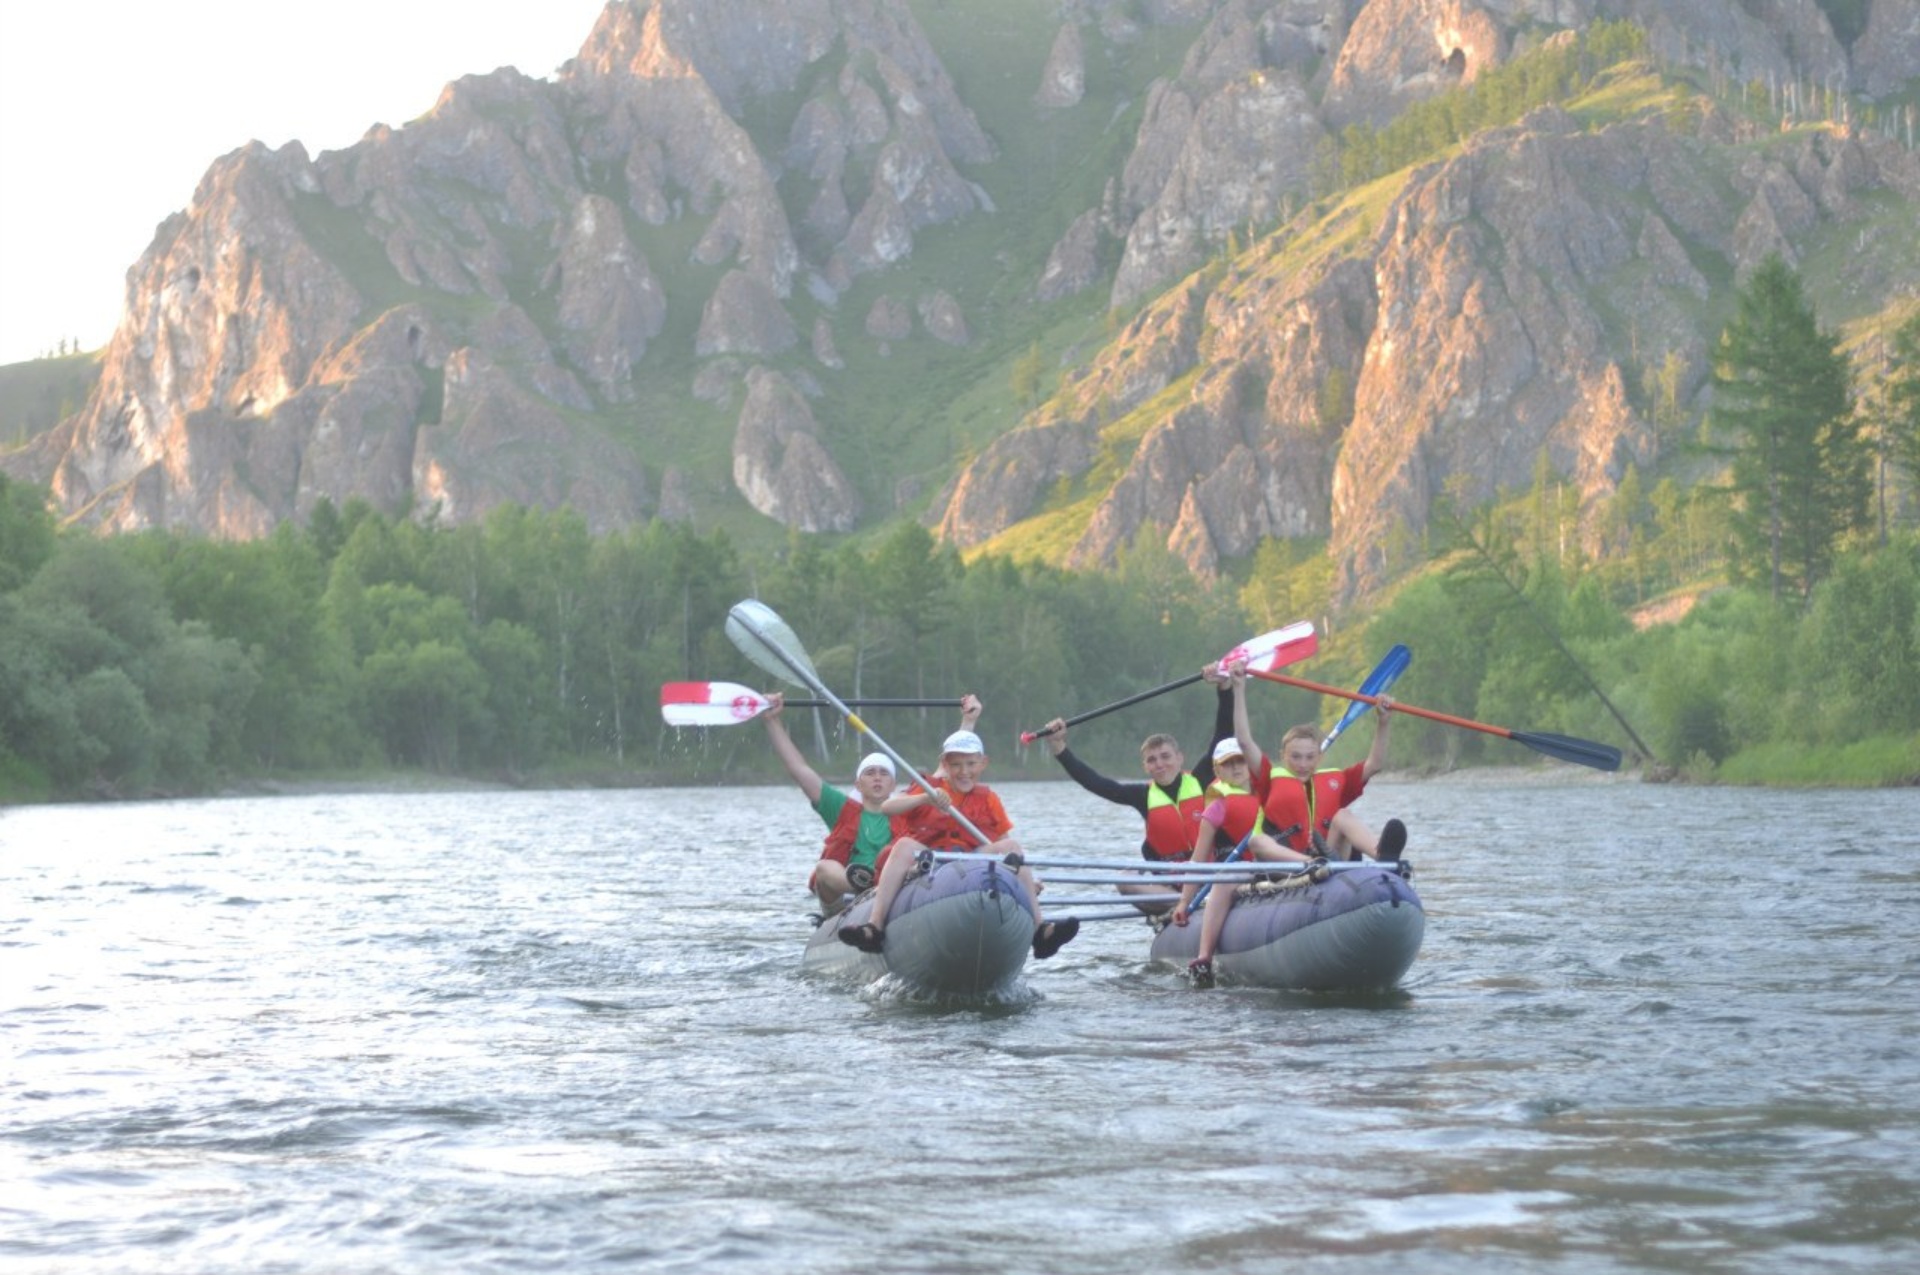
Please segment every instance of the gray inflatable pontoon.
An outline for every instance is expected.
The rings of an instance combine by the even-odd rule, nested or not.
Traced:
[[[816,926],[802,957],[803,971],[867,982],[891,973],[916,992],[978,997],[997,991],[1019,974],[1031,952],[1034,928],[1027,889],[997,858],[942,862],[929,873],[911,878],[902,888],[889,913],[884,953],[870,955],[838,940],[841,928],[866,922],[871,912],[871,890],[848,908]]]
[[[1218,983],[1301,990],[1359,990],[1392,988],[1403,977],[1416,957],[1424,935],[1424,910],[1409,881],[1410,864],[1391,863],[1343,869],[1316,883],[1297,876],[1274,884],[1243,887],[1229,915],[1212,964]],[[1197,912],[1185,927],[1165,925],[1152,941],[1151,960],[1183,969],[1197,955],[1202,918]]]

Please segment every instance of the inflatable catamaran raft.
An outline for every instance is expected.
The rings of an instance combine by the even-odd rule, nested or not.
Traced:
[[[871,890],[816,927],[804,950],[801,967],[807,972],[867,982],[891,974],[910,992],[961,997],[989,996],[1014,981],[1031,954],[1034,929],[1027,888],[997,856],[959,854],[931,864],[928,871],[909,878],[889,909],[884,952],[869,954],[838,940],[840,929],[869,921],[873,898]]]

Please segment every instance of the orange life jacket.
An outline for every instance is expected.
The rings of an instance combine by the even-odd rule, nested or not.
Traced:
[[[1272,765],[1269,776],[1269,790],[1262,811],[1270,833],[1289,847],[1310,854],[1313,848],[1311,832],[1326,838],[1333,817],[1347,804],[1356,799],[1364,788],[1364,779],[1359,777],[1360,766],[1342,769],[1324,768],[1315,771],[1308,781],[1303,781],[1282,766]]]
[[[1190,858],[1197,835],[1201,815],[1207,804],[1207,798],[1196,778],[1191,773],[1181,773],[1176,797],[1170,798],[1159,784],[1149,784],[1146,800],[1145,825],[1145,843],[1154,858],[1161,860],[1182,860]]]
[[[996,794],[984,784],[977,784],[964,794],[954,790],[942,779],[933,779],[934,783],[950,793],[953,807],[993,842],[1005,838],[1012,829],[1011,821]],[[967,851],[981,848],[957,821],[931,804],[915,807],[905,815],[906,833],[928,848]]]

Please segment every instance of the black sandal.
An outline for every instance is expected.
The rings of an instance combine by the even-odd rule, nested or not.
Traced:
[[[1387,820],[1380,835],[1376,850],[1377,860],[1384,862],[1394,862],[1399,860],[1407,842],[1407,831],[1403,822],[1397,818]]]
[[[1038,959],[1046,959],[1054,955],[1077,935],[1080,925],[1078,917],[1069,917],[1059,920],[1046,922],[1035,931],[1032,944],[1033,955]]]
[[[870,923],[863,923],[859,925],[844,927],[838,931],[838,940],[863,952],[877,954],[882,952],[884,943],[884,930],[876,927]]]

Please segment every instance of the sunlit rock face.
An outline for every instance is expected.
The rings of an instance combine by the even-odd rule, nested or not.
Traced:
[[[1544,109],[1416,172],[1352,251],[1309,266],[1254,253],[1212,285],[1201,275],[1148,307],[1043,410],[984,450],[945,492],[934,525],[959,544],[981,544],[1037,512],[1051,492],[1086,475],[1103,456],[1102,428],[1151,400],[1159,410],[1100,499],[1072,560],[1106,564],[1150,524],[1199,572],[1252,551],[1263,537],[1328,537],[1346,596],[1364,593],[1390,578],[1446,494],[1470,503],[1530,484],[1542,457],[1594,507],[1633,466],[1652,464],[1658,444],[1634,394],[1649,364],[1677,353],[1687,394],[1704,382],[1710,355],[1697,315],[1712,287],[1695,262],[1721,260],[1739,276],[1773,251],[1793,256],[1809,234],[1885,197],[1920,197],[1920,164],[1897,142],[1822,131],[1737,148],[1650,122],[1588,132],[1562,110]],[[1875,295],[1882,254],[1851,268],[1862,295]]]

